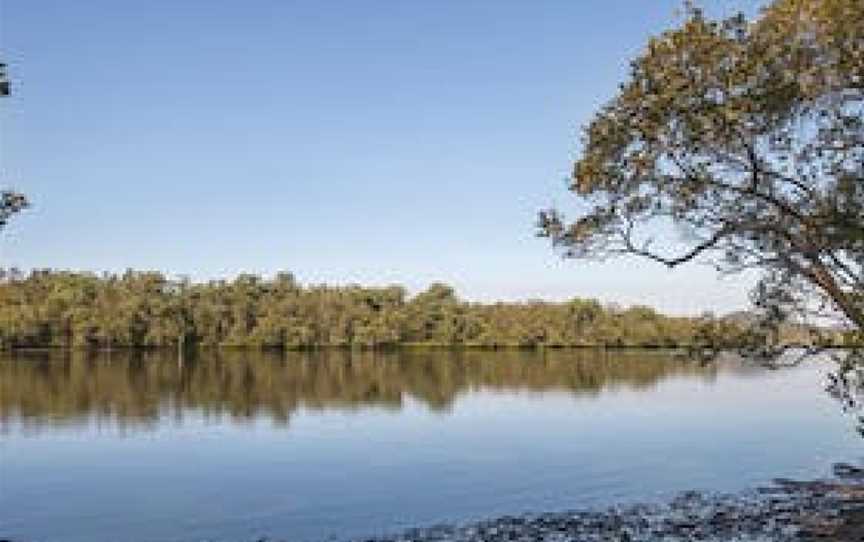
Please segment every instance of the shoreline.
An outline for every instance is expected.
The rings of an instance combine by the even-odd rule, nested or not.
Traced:
[[[416,527],[391,534],[338,539],[347,542],[697,542],[864,542],[864,468],[840,463],[834,465],[834,477],[805,481],[778,478],[768,485],[731,493],[716,493],[704,491],[685,491],[661,503],[640,503],[596,509],[579,509],[556,512],[507,515],[484,520]],[[253,542],[286,542],[294,539],[278,536],[255,537]],[[0,542],[24,542],[24,539],[10,538],[0,535]]]
[[[864,541],[864,468],[836,463],[833,477],[809,481],[775,479],[771,485],[734,493],[718,493],[686,491],[663,503],[614,506],[599,510],[576,510],[535,514],[511,515],[473,522],[445,524],[414,528],[394,534],[349,539],[349,542],[639,542],[729,541],[768,542]]]

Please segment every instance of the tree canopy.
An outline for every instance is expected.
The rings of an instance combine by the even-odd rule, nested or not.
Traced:
[[[566,256],[578,258],[635,255],[674,267],[704,256],[726,273],[758,268],[764,275],[754,294],[757,308],[776,318],[816,313],[838,315],[847,326],[864,330],[864,4],[859,0],[775,0],[753,21],[741,15],[715,21],[690,4],[684,24],[650,40],[615,97],[597,113],[584,132],[584,148],[574,166],[569,188],[579,199],[575,217],[567,218],[559,208],[540,212],[539,228]]]
[[[677,346],[691,343],[702,325],[701,319],[665,316],[647,307],[620,308],[581,298],[557,303],[539,301],[481,304],[460,300],[450,286],[436,283],[411,298],[400,286],[383,287],[300,285],[289,272],[267,279],[252,275],[241,275],[232,280],[193,283],[183,280],[170,280],[160,273],[129,271],[120,275],[41,270],[25,275],[14,270],[0,273],[0,345],[7,347],[174,347],[178,345],[229,346],[296,349],[321,346],[456,345],[489,347],[586,346]]]

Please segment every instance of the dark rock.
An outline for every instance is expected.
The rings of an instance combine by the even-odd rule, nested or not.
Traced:
[[[833,465],[833,472],[836,477],[843,479],[864,479],[864,468],[857,467],[846,463],[837,463]]]

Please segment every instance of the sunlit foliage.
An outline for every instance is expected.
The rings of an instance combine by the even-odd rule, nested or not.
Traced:
[[[200,283],[168,279],[160,273],[129,271],[119,276],[44,270],[23,274],[13,270],[0,274],[0,343],[7,347],[114,347],[239,346],[269,348],[308,348],[318,346],[457,345],[490,347],[511,346],[672,346],[690,343],[703,319],[664,316],[647,307],[618,308],[590,300],[575,299],[561,303],[541,302],[479,304],[460,300],[451,287],[438,283],[411,297],[399,286],[374,288],[357,286],[301,285],[287,272],[266,280],[253,275],[241,275],[232,280]]]
[[[839,326],[864,329],[864,3],[859,0],[774,0],[755,21],[740,15],[723,20],[712,20],[692,5],[683,24],[651,40],[632,66],[631,75],[615,97],[598,112],[586,129],[583,150],[574,167],[570,188],[580,202],[574,219],[568,220],[558,208],[540,214],[540,232],[571,257],[642,256],[674,268],[704,255],[725,273],[757,268],[764,277],[754,294],[755,308],[768,322],[808,316],[837,317]],[[680,232],[676,242],[662,232]]]

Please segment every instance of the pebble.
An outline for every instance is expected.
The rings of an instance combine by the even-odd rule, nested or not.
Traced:
[[[864,510],[864,470],[848,465],[839,465],[834,468],[835,480],[808,482],[777,480],[773,486],[735,494],[713,494],[688,491],[663,504],[640,504],[599,511],[576,511],[505,517],[462,525],[438,526],[426,529],[415,529],[398,535],[366,539],[370,542],[663,542],[796,542],[820,540],[864,540],[864,525],[857,527]],[[838,539],[835,535],[842,532],[844,536]]]

